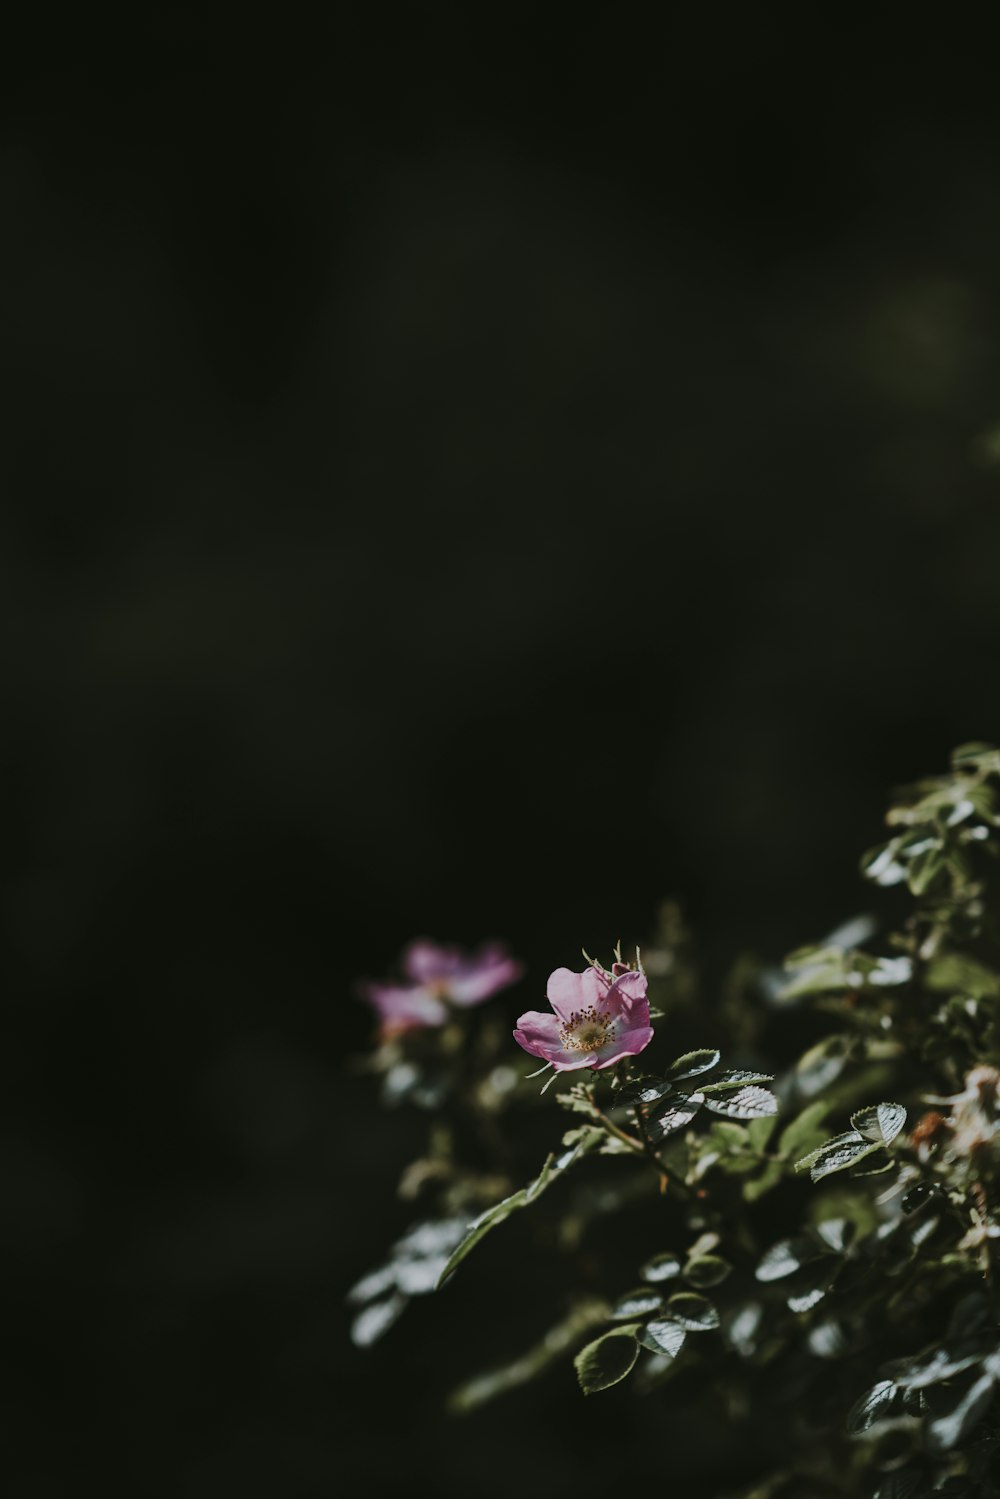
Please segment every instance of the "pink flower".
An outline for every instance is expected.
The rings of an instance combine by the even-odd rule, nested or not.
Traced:
[[[381,1018],[383,1036],[419,1027],[440,1026],[448,1018],[449,1006],[464,1008],[480,1004],[501,989],[515,982],[522,974],[522,966],[499,944],[486,944],[477,953],[468,954],[455,947],[439,946],[425,939],[418,939],[409,944],[403,955],[402,966],[408,982],[401,984],[366,984],[362,992]]]
[[[578,974],[562,967],[554,971],[548,980],[547,997],[554,1013],[530,1011],[520,1017],[513,1036],[524,1050],[543,1059],[558,1071],[608,1067],[624,1056],[639,1054],[652,1040],[645,975],[616,962],[610,973],[595,965]]]

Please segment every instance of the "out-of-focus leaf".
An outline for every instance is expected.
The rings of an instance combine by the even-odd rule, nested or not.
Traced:
[[[580,1385],[585,1395],[602,1391],[620,1382],[630,1373],[638,1358],[639,1346],[636,1336],[640,1329],[640,1324],[634,1323],[614,1329],[588,1344],[575,1358],[574,1363]]]
[[[882,887],[887,887],[903,883],[906,878],[906,867],[899,856],[900,839],[895,838],[867,850],[860,860],[860,871],[863,877]]]
[[[824,1253],[823,1247],[810,1235],[803,1234],[784,1239],[771,1246],[763,1255],[755,1271],[757,1281],[770,1282],[790,1276],[803,1266],[814,1261]]]
[[[957,771],[976,771],[996,774],[1000,772],[1000,749],[986,742],[971,742],[955,748],[951,756],[951,767]]]
[[[723,1093],[712,1096],[703,1095],[705,1107],[712,1112],[739,1119],[748,1119],[776,1114],[778,1109],[778,1103],[775,1095],[765,1088],[754,1086],[740,1087],[735,1093]]]
[[[896,1395],[896,1386],[892,1380],[886,1379],[879,1382],[863,1394],[854,1404],[848,1413],[846,1420],[847,1431],[853,1435],[859,1435],[878,1422],[887,1418]]]
[[[684,1276],[688,1283],[700,1289],[709,1288],[720,1283],[731,1273],[732,1265],[722,1257],[712,1254],[707,1254],[690,1260],[684,1270]]]
[[[781,1164],[777,1162],[769,1162],[759,1176],[745,1182],[743,1186],[743,1197],[748,1202],[755,1201],[779,1184],[784,1174]]]
[[[836,1276],[839,1266],[832,1257],[826,1257],[798,1272],[787,1289],[786,1303],[790,1310],[796,1313],[802,1313],[810,1310],[822,1300],[830,1289]]]
[[[960,1395],[950,1410],[929,1420],[927,1424],[927,1444],[930,1451],[937,1453],[948,1451],[964,1440],[982,1418],[993,1399],[996,1391],[996,1381],[992,1372],[983,1373]]]
[[[920,1469],[909,1467],[895,1472],[882,1480],[872,1499],[914,1499],[924,1482],[924,1476]]]
[[[624,1294],[614,1303],[610,1315],[613,1320],[627,1320],[649,1316],[660,1309],[662,1305],[662,1296],[646,1288],[640,1288]]]
[[[829,1110],[829,1106],[824,1100],[817,1100],[802,1110],[795,1119],[786,1125],[779,1138],[777,1145],[777,1153],[784,1158],[791,1158],[802,1152],[815,1148],[819,1143],[817,1137],[822,1121]]]
[[[713,1303],[706,1298],[695,1293],[677,1292],[668,1300],[666,1309],[670,1317],[677,1321],[685,1328],[691,1331],[708,1331],[719,1327],[719,1314]]]
[[[898,1136],[906,1121],[906,1109],[897,1103],[888,1102],[867,1107],[857,1111],[851,1117],[851,1126],[867,1139],[882,1145],[888,1145]]]
[[[807,1098],[822,1092],[834,1082],[845,1066],[850,1050],[850,1039],[842,1035],[831,1035],[817,1043],[805,1053],[796,1066],[796,1075],[800,1093]]]
[[[676,1357],[684,1343],[686,1336],[685,1328],[679,1323],[669,1318],[650,1321],[638,1335],[638,1340],[642,1346],[652,1352],[672,1358]]]
[[[844,1253],[854,1238],[855,1232],[855,1225],[851,1220],[843,1218],[830,1218],[816,1224],[816,1232],[830,1250],[838,1255]]]
[[[922,895],[928,891],[945,868],[945,853],[943,847],[938,846],[929,849],[910,860],[907,867],[907,882],[912,893],[916,896]]]
[[[642,1279],[652,1283],[657,1283],[677,1277],[681,1272],[681,1261],[679,1257],[670,1253],[662,1253],[649,1260],[640,1272]]]
[[[746,1128],[746,1136],[752,1146],[756,1151],[761,1152],[766,1148],[777,1122],[777,1115],[767,1115],[758,1117],[749,1121]]]
[[[937,993],[958,993],[975,998],[1000,998],[1000,975],[984,964],[964,954],[952,953],[941,953],[928,964],[924,979],[926,986]]]

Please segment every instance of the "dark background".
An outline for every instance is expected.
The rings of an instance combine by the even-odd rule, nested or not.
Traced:
[[[748,945],[771,959],[868,903],[855,872],[893,783],[942,766],[952,743],[1000,734],[995,689],[1000,632],[997,319],[1000,216],[994,54],[957,15],[931,34],[916,17],[796,22],[756,10],[677,9],[648,31],[634,17],[336,6],[324,22],[147,6],[129,25],[51,15],[4,50],[0,299],[5,364],[2,546],[4,701],[3,959],[9,1036],[3,1050],[7,1468],[14,1497],[73,1494],[93,1475],[110,1494],[321,1496],[348,1482],[376,1495],[418,1486],[449,1497],[575,1483],[602,1494],[651,1412],[615,1392],[597,1424],[565,1373],[462,1424],[440,1412],[455,1380],[530,1340],[545,1322],[511,1314],[531,1266],[508,1262],[411,1311],[385,1344],[361,1354],[348,1345],[342,1293],[407,1222],[392,1189],[413,1137],[346,1065],[372,1034],[353,981],[383,972],[413,933],[469,942],[502,935],[529,964],[529,980],[499,1001],[513,1016],[536,999],[549,968],[646,933],[663,894],[682,894],[714,972]],[[488,1295],[506,1332],[470,1336]]]

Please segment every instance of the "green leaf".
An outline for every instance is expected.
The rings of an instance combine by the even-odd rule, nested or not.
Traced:
[[[783,1130],[777,1144],[777,1153],[784,1158],[789,1158],[804,1150],[814,1148],[814,1141],[821,1123],[830,1108],[825,1100],[818,1100],[808,1105]]]
[[[856,1111],[851,1117],[851,1126],[867,1139],[881,1145],[888,1145],[898,1136],[906,1121],[906,1109],[897,1103],[881,1103]]]
[[[906,877],[911,893],[915,896],[921,896],[928,891],[945,869],[945,854],[943,846],[937,846],[915,856],[909,863]]]
[[[487,1210],[471,1223],[465,1236],[453,1252],[437,1281],[438,1290],[482,1238],[512,1214],[535,1200],[560,1175],[584,1156],[601,1145],[605,1137],[604,1130],[596,1127],[585,1127],[570,1148],[549,1156],[538,1177],[527,1186]]]
[[[992,1402],[996,1391],[996,1382],[993,1374],[988,1371],[980,1375],[961,1395],[954,1406],[945,1414],[937,1416],[927,1423],[927,1443],[930,1450],[936,1453],[949,1451],[963,1441],[978,1423]]]
[[[1000,998],[1000,974],[974,959],[963,954],[953,953],[941,953],[930,962],[925,973],[924,981],[927,987],[936,993],[956,993],[975,998]]]
[[[860,860],[860,871],[863,877],[882,887],[890,887],[904,882],[906,878],[906,868],[899,856],[900,838],[895,838],[867,850]]]
[[[777,1123],[777,1115],[758,1116],[748,1122],[745,1133],[752,1147],[759,1152],[765,1149]]]
[[[838,1172],[856,1164],[880,1148],[873,1143],[859,1138],[855,1141],[850,1141],[823,1152],[810,1168],[811,1179],[816,1182],[831,1174]]]
[[[762,1173],[758,1176],[744,1183],[743,1190],[744,1199],[748,1202],[755,1201],[779,1184],[783,1175],[783,1170],[780,1162],[769,1162]]]
[[[757,1281],[768,1282],[784,1278],[794,1273],[803,1266],[814,1261],[824,1252],[811,1235],[796,1235],[777,1242],[768,1249],[762,1257],[755,1271]]]
[[[774,1082],[773,1075],[766,1074],[750,1070],[736,1070],[732,1069],[725,1072],[712,1082],[701,1085],[701,1090],[707,1095],[744,1086],[748,1084],[760,1084]]]
[[[740,1119],[748,1119],[777,1114],[778,1104],[775,1095],[768,1090],[757,1086],[740,1087],[735,1093],[727,1093],[717,1096],[704,1096],[705,1107],[712,1112]]]
[[[674,1294],[667,1303],[668,1315],[690,1331],[708,1331],[719,1327],[719,1314],[713,1303],[706,1298],[694,1293],[679,1292]]]
[[[804,1054],[795,1068],[800,1092],[807,1097],[821,1093],[835,1081],[845,1066],[850,1050],[850,1039],[838,1033],[827,1037],[817,1043]]]
[[[706,1289],[720,1283],[731,1273],[732,1265],[722,1257],[712,1254],[707,1254],[690,1260],[684,1270],[684,1278],[692,1285],[700,1289]]]
[[[655,1103],[675,1089],[675,1079],[660,1079],[648,1076],[627,1084],[618,1092],[618,1100],[623,1103],[635,1105],[640,1104],[647,1105]]]
[[[659,1310],[662,1305],[662,1295],[645,1288],[640,1288],[624,1294],[613,1305],[610,1314],[612,1320],[640,1318],[646,1317]]]
[[[863,1137],[855,1130],[851,1130],[830,1138],[795,1162],[794,1169],[800,1171],[810,1167],[829,1151],[835,1148],[863,1141]]]
[[[680,1351],[686,1338],[686,1331],[679,1323],[669,1318],[653,1320],[638,1334],[638,1341],[645,1348],[658,1355],[675,1358]]]
[[[993,745],[985,742],[971,742],[960,746],[953,751],[951,757],[951,767],[957,771],[977,771],[991,773],[1000,773],[1000,749]]]
[[[704,1094],[699,1092],[688,1094],[678,1092],[666,1100],[667,1108],[646,1124],[647,1135],[652,1143],[657,1143],[670,1134],[685,1127],[691,1122],[706,1100]]]
[[[630,1373],[638,1358],[639,1346],[636,1336],[640,1328],[639,1322],[614,1329],[588,1344],[573,1360],[580,1385],[585,1395],[599,1392],[617,1384]]]
[[[678,1256],[670,1253],[662,1253],[650,1259],[640,1272],[642,1279],[652,1283],[657,1283],[677,1277],[681,1272],[681,1262]]]
[[[815,1262],[796,1275],[794,1282],[787,1290],[786,1303],[790,1310],[797,1314],[810,1310],[820,1302],[831,1288],[840,1267],[837,1262],[829,1256]]]
[[[713,1049],[700,1049],[685,1054],[677,1058],[667,1070],[667,1074],[674,1082],[698,1075],[711,1069],[717,1065],[720,1059],[720,1051]]]
[[[853,1435],[859,1435],[881,1420],[885,1419],[895,1398],[896,1386],[892,1380],[887,1379],[879,1382],[863,1394],[854,1404],[848,1413],[846,1420],[847,1431]]]

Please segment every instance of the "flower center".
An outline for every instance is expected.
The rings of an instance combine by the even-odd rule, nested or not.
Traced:
[[[585,1010],[572,1012],[570,1019],[560,1028],[560,1040],[564,1048],[571,1051],[593,1052],[598,1051],[615,1038],[615,1027],[613,1019],[591,1006]]]

